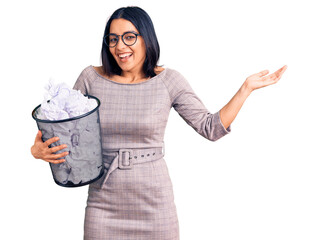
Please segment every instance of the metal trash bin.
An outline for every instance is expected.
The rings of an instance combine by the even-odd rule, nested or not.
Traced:
[[[42,120],[37,118],[41,105],[37,106],[32,112],[32,117],[36,120],[38,128],[42,133],[42,140],[45,141],[53,137],[59,137],[59,141],[52,143],[49,147],[57,146],[65,143],[68,147],[55,153],[69,151],[68,155],[64,157],[65,162],[57,164],[50,163],[52,173],[54,180],[58,185],[66,187],[76,187],[89,184],[99,179],[104,174],[104,167],[102,159],[102,147],[99,114],[100,100],[94,96],[86,95],[89,98],[94,98],[97,102],[97,107],[85,114],[76,117],[60,120]]]

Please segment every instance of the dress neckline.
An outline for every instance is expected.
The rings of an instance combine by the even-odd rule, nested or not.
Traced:
[[[162,75],[166,72],[167,68],[166,68],[158,74],[155,76],[147,80],[141,82],[135,83],[122,83],[115,81],[109,79],[105,77],[98,73],[92,65],[90,65],[90,67],[95,74],[101,78],[110,82],[115,83],[113,84],[126,85],[138,85],[146,83],[151,81],[157,78]]]

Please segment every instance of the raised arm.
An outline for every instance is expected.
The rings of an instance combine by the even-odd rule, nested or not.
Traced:
[[[219,112],[214,113],[212,114],[205,106],[199,97],[195,93],[191,87],[189,83],[179,72],[173,70],[169,72],[169,77],[164,79],[166,86],[170,96],[171,101],[171,105],[179,114],[185,121],[189,125],[198,133],[207,139],[212,141],[216,141],[227,134],[231,131],[231,127],[224,128],[221,122]]]
[[[268,69],[252,75],[247,78],[241,87],[238,91],[233,97],[220,111],[220,118],[222,123],[225,128],[229,127],[236,117],[246,99],[254,90],[270,85],[277,83],[280,79],[287,68],[286,65],[281,68],[275,72],[269,75],[266,75],[269,73]]]

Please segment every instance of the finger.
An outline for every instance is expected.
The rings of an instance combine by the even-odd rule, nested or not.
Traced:
[[[284,66],[276,71],[275,74],[277,75],[281,75],[287,68],[286,64],[285,66]]]
[[[56,160],[63,157],[67,156],[69,153],[68,151],[65,152],[57,154],[50,154],[44,159],[52,160]]]
[[[276,81],[280,80],[280,79],[285,71],[286,71],[287,67],[286,65],[284,66],[275,72],[274,74],[276,77],[277,78]]]
[[[257,75],[255,76],[261,77],[267,75],[269,72],[269,70],[264,70],[260,72],[254,75]]]
[[[262,79],[264,86],[270,85],[273,84],[279,80],[279,79],[273,72],[273,74],[263,77]]]
[[[48,147],[53,143],[59,140],[59,138],[58,137],[54,137],[52,138],[51,138],[44,142],[47,146]]]
[[[42,133],[39,129],[35,138],[35,143],[40,141],[41,143],[42,141]]]
[[[280,69],[284,71],[287,69],[287,65],[285,65],[281,68]]]
[[[286,71],[287,67],[287,65],[285,65],[285,66],[281,68],[280,76],[282,76],[285,71]]]
[[[280,78],[275,74],[271,74],[268,79],[269,81],[274,82],[278,80]]]
[[[58,160],[45,160],[45,161],[50,163],[57,164],[65,162],[65,159],[60,159]]]
[[[68,147],[66,146],[68,145],[64,144],[62,145],[61,145],[50,148],[50,153],[54,153],[66,148]]]

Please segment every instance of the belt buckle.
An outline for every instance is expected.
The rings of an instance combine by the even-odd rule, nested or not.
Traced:
[[[133,156],[133,151],[130,149],[121,149],[120,148],[119,153],[118,165],[120,169],[131,169],[133,165],[133,159],[132,154]],[[123,158],[123,156],[126,152],[126,154]],[[127,153],[129,153],[128,155],[127,157]]]

